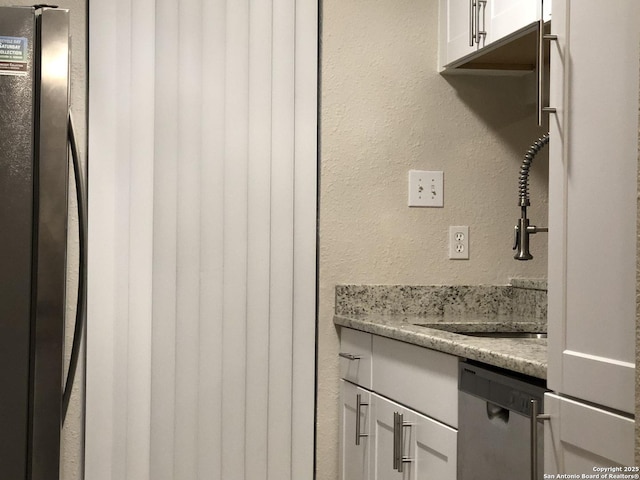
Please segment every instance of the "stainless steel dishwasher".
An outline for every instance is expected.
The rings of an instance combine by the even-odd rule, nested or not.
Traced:
[[[543,478],[543,423],[534,419],[543,408],[544,382],[505,374],[462,361],[459,367],[459,420],[458,443],[458,480],[537,480]]]

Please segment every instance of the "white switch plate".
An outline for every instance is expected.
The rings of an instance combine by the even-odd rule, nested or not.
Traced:
[[[443,196],[443,190],[444,176],[442,171],[429,171],[409,170],[409,183],[408,207],[444,207]]]
[[[469,259],[469,226],[449,226],[449,259]]]

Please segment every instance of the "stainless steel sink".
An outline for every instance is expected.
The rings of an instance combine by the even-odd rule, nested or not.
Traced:
[[[528,339],[543,339],[547,338],[547,333],[520,332],[460,332],[460,334],[470,336],[477,337],[500,338]]]
[[[513,326],[502,324],[484,324],[481,330],[478,330],[478,326],[471,323],[442,322],[440,323],[433,323],[415,324],[415,325],[473,337],[498,338],[529,339],[543,339],[547,338],[547,332],[534,331],[539,328],[532,328],[532,331],[524,331],[514,330]],[[529,329],[534,325],[528,325]],[[524,325],[520,325],[521,329]]]

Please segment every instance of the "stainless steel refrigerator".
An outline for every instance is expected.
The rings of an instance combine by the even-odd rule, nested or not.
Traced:
[[[69,11],[53,8],[0,7],[0,478],[9,480],[20,479],[59,479],[62,415],[63,366],[68,196]]]

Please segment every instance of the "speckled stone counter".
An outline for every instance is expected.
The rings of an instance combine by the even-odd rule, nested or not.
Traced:
[[[342,285],[336,287],[336,313],[334,323],[342,327],[347,327],[413,344],[546,380],[547,362],[547,339],[529,339],[478,337],[460,334],[464,332],[501,331],[546,332],[546,284],[542,281],[514,280],[510,286],[416,286]]]

